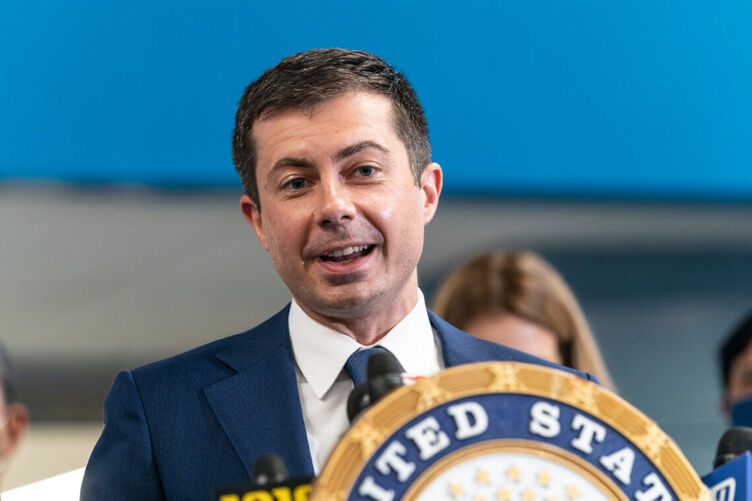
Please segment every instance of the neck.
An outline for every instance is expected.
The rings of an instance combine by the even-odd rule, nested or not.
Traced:
[[[360,345],[369,346],[375,344],[396,325],[409,314],[416,305],[418,300],[417,286],[400,301],[393,301],[387,306],[382,305],[378,307],[356,312],[350,311],[343,315],[327,315],[313,310],[295,299],[301,309],[309,316],[318,322],[357,341]]]

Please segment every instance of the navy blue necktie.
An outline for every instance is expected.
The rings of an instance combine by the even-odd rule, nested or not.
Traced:
[[[385,348],[378,346],[357,351],[350,355],[345,364],[345,370],[353,381],[354,385],[356,386],[367,381],[367,362],[371,355],[378,353],[385,353],[389,352]]]

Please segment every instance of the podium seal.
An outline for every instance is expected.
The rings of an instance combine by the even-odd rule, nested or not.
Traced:
[[[395,391],[361,416],[338,444],[313,488],[311,501],[598,501],[602,500],[681,501],[709,500],[707,490],[673,441],[648,418],[612,392],[565,372],[536,365],[507,362],[489,362],[455,367]]]

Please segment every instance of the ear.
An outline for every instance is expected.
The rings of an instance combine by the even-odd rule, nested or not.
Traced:
[[[240,197],[240,205],[241,211],[246,219],[255,231],[257,237],[262,245],[267,251],[269,250],[263,228],[261,213],[257,205],[248,195],[245,194]]]
[[[436,163],[430,163],[424,169],[421,175],[421,187],[424,197],[423,213],[424,215],[424,225],[429,223],[432,219],[437,209],[439,198],[443,183],[443,174],[440,165]]]
[[[8,444],[9,448],[8,452],[13,453],[17,447],[29,424],[29,412],[27,406],[17,402],[9,405],[7,409],[7,430]]]

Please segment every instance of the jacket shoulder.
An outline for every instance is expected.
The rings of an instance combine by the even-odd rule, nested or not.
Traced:
[[[281,344],[288,342],[287,323],[289,304],[279,312],[260,324],[246,331],[217,340],[208,343],[176,355],[144,365],[130,371],[136,384],[140,388],[153,382],[158,383],[161,388],[170,388],[170,381],[191,382],[203,386],[234,373],[262,358],[268,350],[277,349]]]
[[[542,359],[521,351],[495,343],[477,338],[453,326],[429,310],[429,317],[432,324],[436,329],[441,341],[444,360],[447,367],[464,364],[491,361],[508,361],[535,364],[561,370],[577,376],[598,383],[592,375]]]

